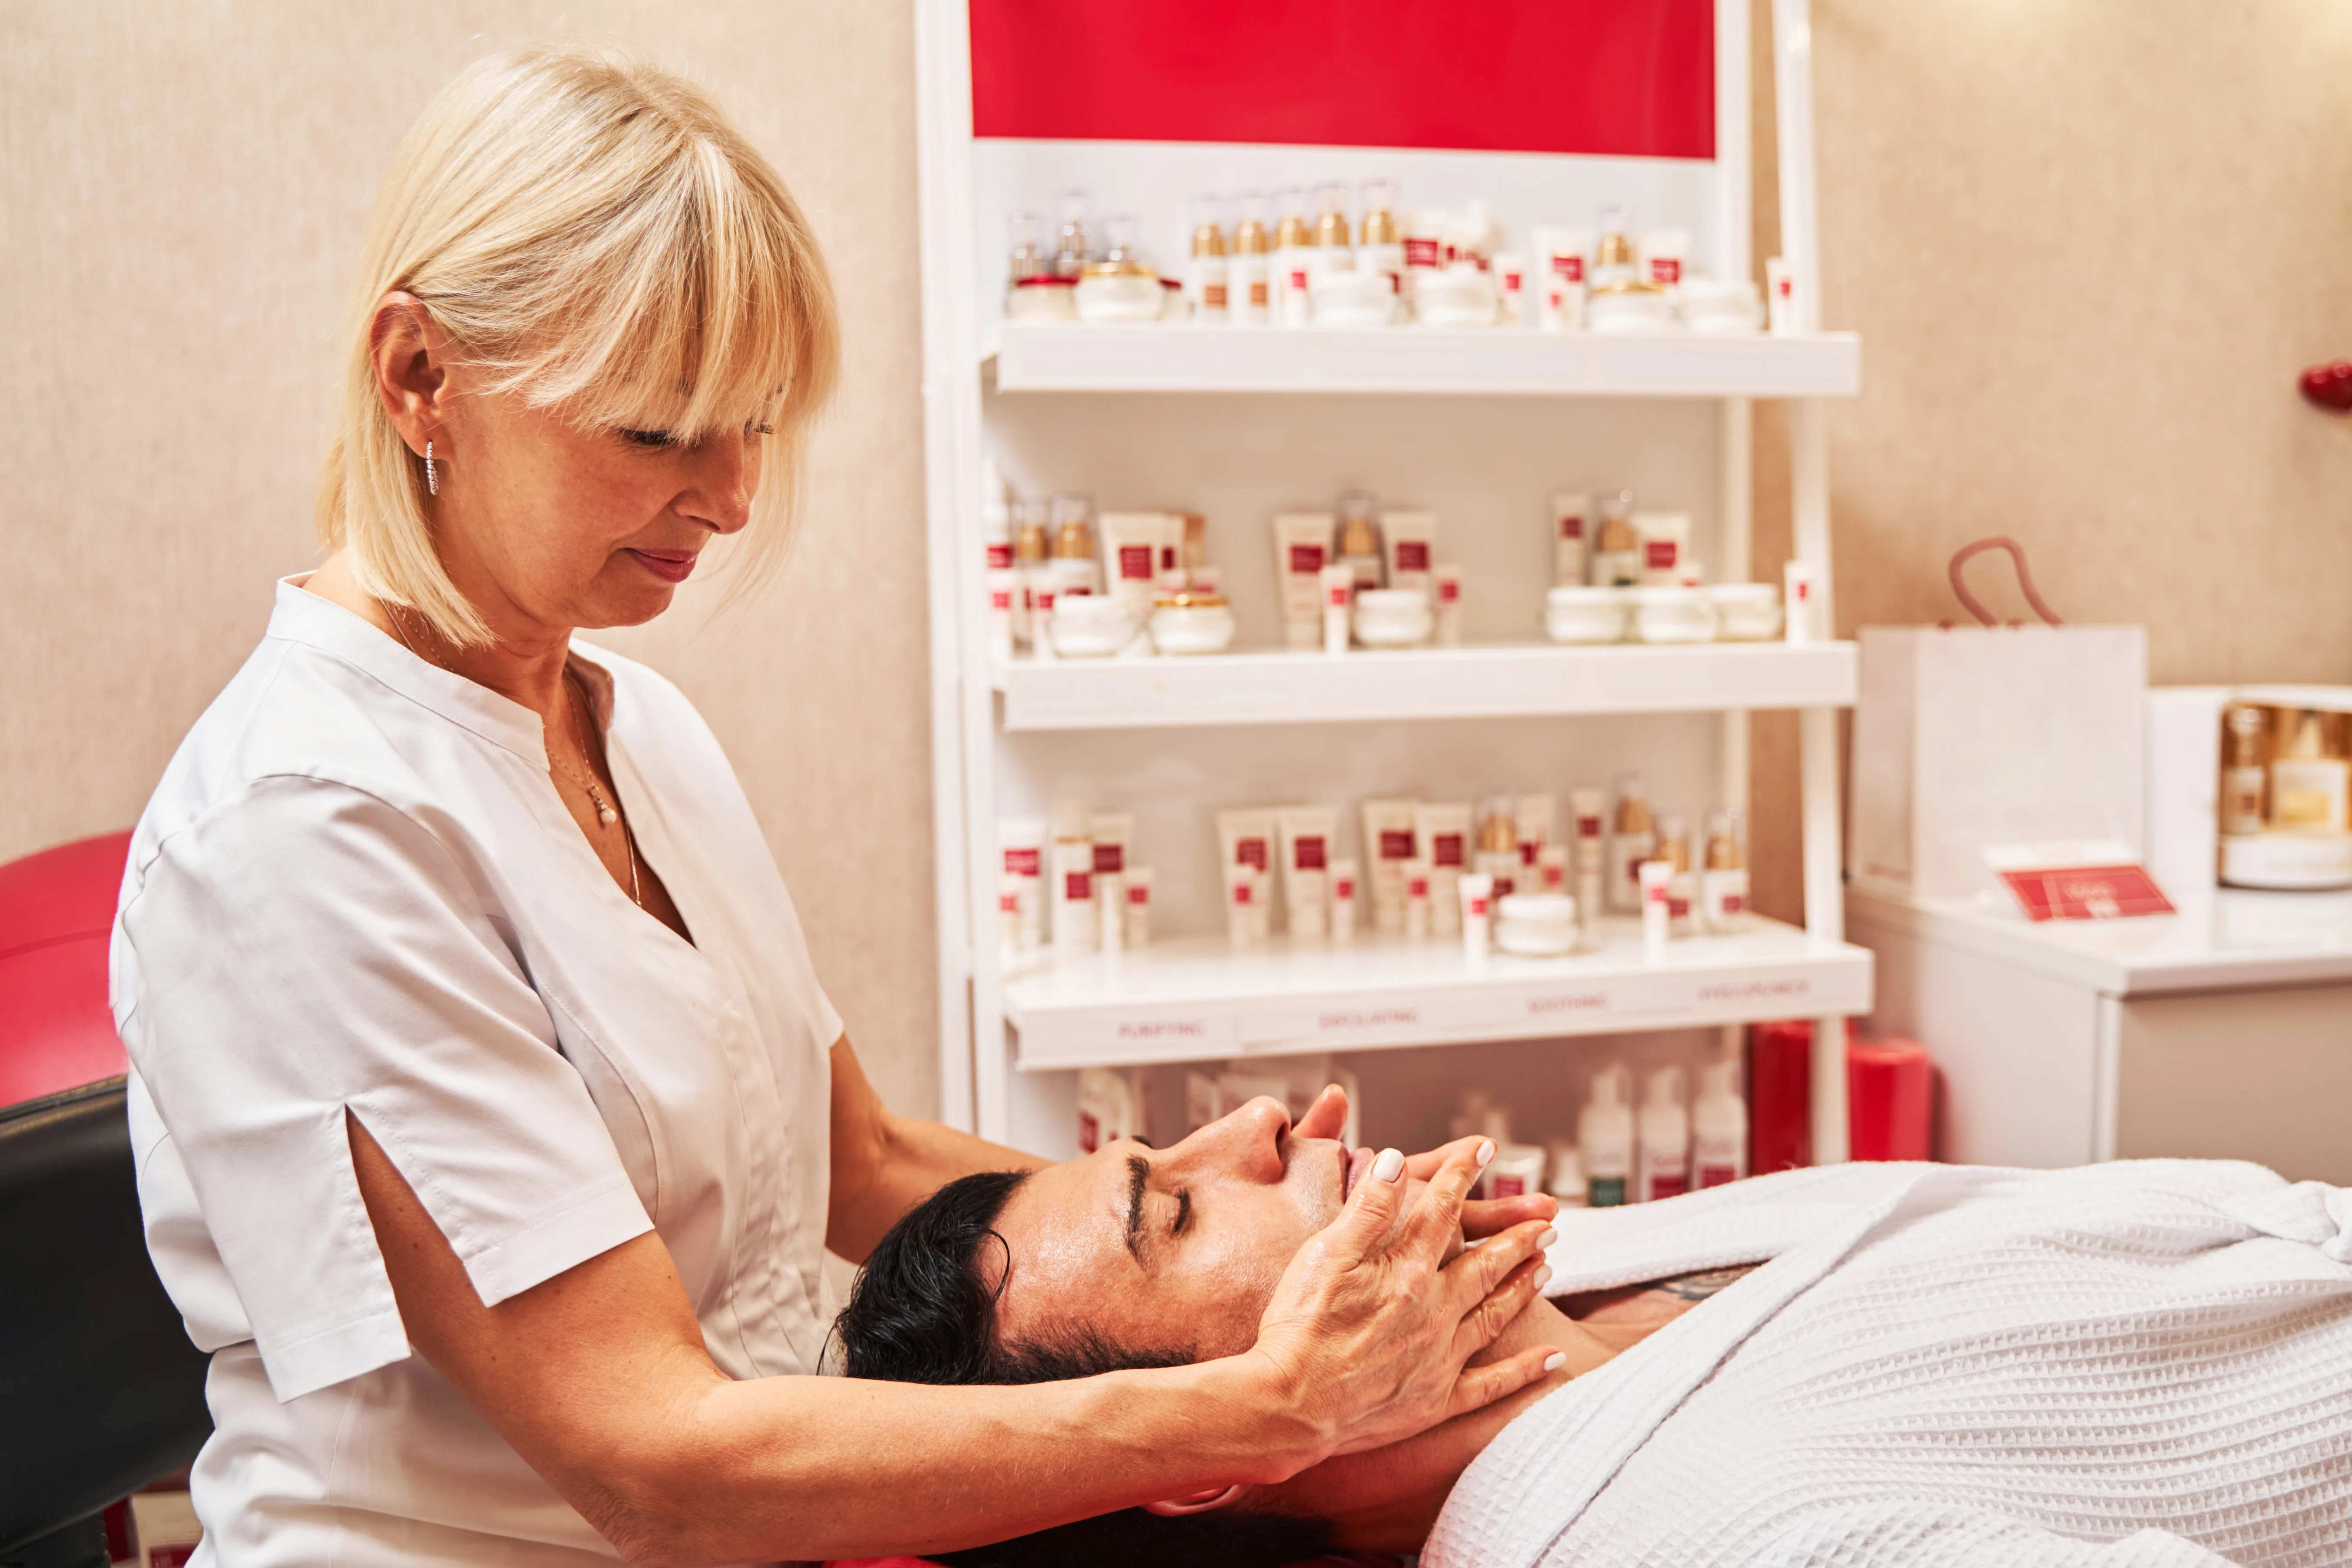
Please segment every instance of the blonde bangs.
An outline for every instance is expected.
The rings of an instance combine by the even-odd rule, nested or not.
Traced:
[[[425,112],[388,176],[362,268],[345,427],[322,484],[320,528],[330,548],[349,542],[373,590],[415,608],[457,641],[479,641],[488,634],[432,554],[421,469],[376,398],[368,327],[383,293],[404,288],[422,300],[494,388],[558,410],[583,428],[659,428],[688,441],[761,425],[772,428],[762,480],[729,597],[736,598],[780,557],[797,512],[806,424],[829,397],[838,373],[838,338],[832,289],[812,232],[782,180],[696,88],[648,67],[583,53],[536,53],[481,62],[460,76]]]

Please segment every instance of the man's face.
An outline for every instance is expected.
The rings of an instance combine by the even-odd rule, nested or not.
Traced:
[[[1336,1217],[1353,1182],[1370,1167],[1374,1151],[1349,1152],[1336,1140],[1295,1137],[1282,1104],[1261,1097],[1163,1152],[1119,1140],[1088,1156],[1036,1172],[1017,1188],[996,1224],[1009,1251],[1011,1273],[998,1302],[998,1332],[1008,1341],[1048,1337],[1073,1329],[1090,1329],[1113,1343],[1141,1350],[1191,1350],[1204,1360],[1240,1352],[1255,1342],[1261,1317],[1282,1273],[1304,1243]],[[990,1276],[998,1265],[991,1248],[979,1260]]]

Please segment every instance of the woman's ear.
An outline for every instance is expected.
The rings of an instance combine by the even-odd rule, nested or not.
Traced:
[[[1165,1517],[1171,1517],[1206,1512],[1227,1506],[1241,1497],[1248,1489],[1245,1485],[1237,1483],[1222,1489],[1213,1489],[1177,1498],[1142,1504],[1148,1512]]]

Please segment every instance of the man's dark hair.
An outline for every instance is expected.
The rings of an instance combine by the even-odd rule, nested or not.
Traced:
[[[969,1175],[950,1183],[899,1220],[877,1245],[835,1327],[850,1376],[933,1384],[1033,1384],[1127,1370],[1184,1365],[1197,1359],[1192,1348],[1130,1349],[1082,1324],[1045,1338],[1004,1342],[997,1332],[994,1311],[1011,1260],[995,1222],[1025,1174],[1009,1171]],[[1168,1518],[1137,1508],[1052,1528],[984,1547],[937,1556],[954,1568],[1099,1568],[1113,1563],[1136,1568],[1190,1568],[1208,1563],[1229,1568],[1278,1568],[1328,1550],[1331,1532],[1323,1521],[1229,1510]],[[997,1284],[990,1287],[984,1254],[999,1248]]]

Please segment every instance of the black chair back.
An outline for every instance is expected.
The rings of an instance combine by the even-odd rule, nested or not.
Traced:
[[[121,1079],[0,1109],[0,1564],[79,1562],[80,1552],[61,1550],[89,1534],[105,1506],[191,1461],[212,1428],[203,1393],[208,1357],[196,1350],[151,1266],[142,1230]]]

